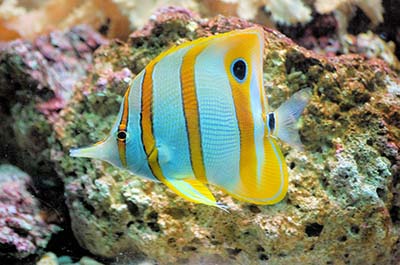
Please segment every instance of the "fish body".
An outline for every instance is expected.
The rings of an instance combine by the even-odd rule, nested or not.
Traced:
[[[274,112],[270,112],[263,86],[263,54],[264,40],[262,28],[250,28],[203,38],[174,47],[155,58],[133,79],[126,92],[118,116],[114,125],[106,139],[90,147],[72,149],[70,155],[78,157],[90,157],[104,160],[116,166],[127,169],[136,175],[152,180],[162,182],[180,196],[193,202],[222,207],[208,189],[207,184],[215,185],[239,200],[257,204],[274,204],[283,199],[287,191],[288,183],[288,172],[285,160],[277,143],[277,137],[296,146],[301,145],[295,125],[310,97],[310,93],[308,89],[297,92]]]

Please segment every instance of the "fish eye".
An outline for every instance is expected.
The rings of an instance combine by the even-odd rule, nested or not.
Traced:
[[[246,77],[247,73],[247,65],[245,61],[241,58],[238,58],[232,62],[231,68],[231,72],[237,81],[240,83],[244,81]]]
[[[125,139],[126,141],[127,133],[124,131],[119,131],[117,135],[118,140],[124,141]]]

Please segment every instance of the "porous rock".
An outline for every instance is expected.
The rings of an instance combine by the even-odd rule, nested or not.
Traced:
[[[19,39],[5,44],[0,51],[0,120],[0,159],[13,164],[29,173],[33,181],[32,185],[40,191],[38,195],[57,211],[56,215],[61,215],[64,210],[60,208],[64,204],[62,195],[63,189],[63,183],[56,173],[53,159],[58,155],[49,147],[55,144],[54,138],[50,137],[53,131],[52,124],[61,110],[72,96],[75,84],[85,77],[88,70],[91,66],[93,51],[102,44],[106,44],[107,40],[87,26],[77,26],[67,31],[54,31],[47,35],[43,35],[32,41]]]
[[[81,244],[97,254],[111,257],[122,251],[134,255],[141,254],[163,263],[211,262],[220,263],[226,262],[261,263],[267,260],[272,264],[293,263],[325,263],[348,262],[357,264],[390,263],[398,238],[398,200],[399,128],[395,125],[399,115],[399,96],[388,92],[389,82],[398,86],[398,78],[384,62],[376,59],[366,60],[356,55],[328,58],[320,57],[297,46],[278,32],[265,29],[265,45],[264,76],[267,92],[270,96],[270,105],[275,108],[294,92],[305,87],[313,88],[313,97],[305,112],[301,132],[305,150],[301,152],[284,145],[283,149],[289,166],[290,183],[288,195],[282,202],[272,206],[259,206],[241,203],[213,188],[216,197],[230,207],[230,214],[214,208],[187,202],[173,194],[162,185],[146,181],[101,162],[62,157],[62,166],[66,173],[67,192],[74,231]],[[133,33],[129,43],[103,47],[96,57],[96,76],[109,75],[108,80],[115,80],[114,75],[126,67],[132,71],[131,79],[157,54],[171,45],[199,37],[251,26],[249,22],[234,18],[218,17],[208,21],[197,20],[188,11],[170,9],[160,13],[144,29]],[[62,117],[57,126],[58,138],[65,148],[95,142],[107,134],[117,111],[123,90],[129,80],[111,81],[101,88],[91,76],[84,95],[75,93],[75,102],[63,111]],[[100,105],[108,111],[96,111]],[[79,118],[75,113],[83,113]]]
[[[40,253],[46,246],[52,235],[60,229],[55,225],[48,224],[42,215],[39,202],[30,191],[31,179],[26,173],[15,167],[3,163],[0,167],[0,257],[5,258],[15,257],[18,258],[24,258],[30,255]]]
[[[88,70],[91,66],[93,52],[98,46],[108,42],[99,33],[86,26],[78,26],[66,31],[55,31],[31,41],[25,40],[18,40],[6,43],[0,48],[0,120],[0,162],[15,164],[31,176],[30,188],[35,191],[35,196],[41,200],[41,214],[48,222],[55,223],[65,228],[60,234],[67,233],[62,236],[65,246],[73,242],[73,237],[69,227],[67,210],[65,204],[63,183],[56,172],[55,162],[59,154],[54,147],[58,144],[53,136],[53,124],[61,109],[65,106],[72,95],[75,84],[85,77]]]
[[[282,143],[282,149],[289,167],[289,191],[285,199],[276,205],[260,206],[238,202],[215,188],[211,188],[218,200],[230,206],[230,214],[212,207],[190,203],[177,196],[162,185],[144,180],[102,162],[68,157],[68,148],[93,143],[103,138],[112,126],[124,92],[130,80],[135,77],[151,59],[170,46],[200,37],[251,26],[249,22],[235,18],[217,17],[208,21],[198,18],[189,11],[177,8],[161,10],[142,30],[133,33],[128,43],[113,42],[97,51],[93,67],[86,81],[79,85],[69,103],[51,125],[54,132],[48,139],[50,143],[47,148],[53,155],[51,159],[65,184],[65,190],[74,233],[81,245],[97,255],[114,258],[124,252],[125,259],[143,256],[163,264],[182,263],[209,263],[274,264],[295,263],[318,264],[394,264],[399,254],[399,236],[400,214],[399,176],[400,158],[399,154],[400,118],[399,80],[391,68],[378,58],[365,59],[357,55],[326,58],[303,49],[278,32],[265,28],[264,81],[271,108],[275,108],[297,90],[311,86],[313,96],[303,115],[303,125],[300,133],[305,149],[301,152]]]

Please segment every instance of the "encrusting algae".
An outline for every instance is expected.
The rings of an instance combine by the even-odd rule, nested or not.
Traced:
[[[314,93],[304,112],[300,134],[306,152],[301,152],[282,143],[282,152],[288,165],[289,183],[287,196],[279,203],[267,207],[238,202],[217,189],[210,187],[216,199],[230,208],[230,215],[214,207],[188,203],[164,187],[139,178],[102,162],[68,157],[68,150],[72,147],[92,143],[107,135],[123,98],[123,94],[130,81],[157,55],[172,45],[214,34],[252,27],[251,23],[235,18],[218,17],[210,20],[195,19],[190,11],[170,8],[159,12],[143,30],[134,32],[127,43],[113,42],[98,49],[88,79],[75,87],[74,93],[60,113],[53,114],[48,126],[54,130],[41,146],[48,154],[47,163],[51,163],[65,184],[65,193],[74,233],[80,244],[94,254],[106,257],[116,257],[123,253],[126,261],[141,255],[161,263],[230,263],[257,264],[308,263],[395,264],[399,254],[400,197],[399,192],[399,96],[393,93],[399,85],[399,80],[389,66],[379,59],[367,59],[354,55],[327,58],[310,52],[296,45],[278,32],[264,28],[263,78],[267,95],[271,97],[271,109],[276,109],[296,91],[310,87]],[[33,106],[23,113],[11,111],[13,120],[47,120],[47,116]],[[30,149],[34,147],[21,145],[17,147]]]
[[[393,201],[393,172],[391,168],[398,155],[395,142],[388,132],[397,133],[397,128],[384,126],[386,133],[381,136],[380,119],[397,114],[386,112],[382,107],[392,105],[389,100],[398,100],[393,96],[384,98],[386,86],[385,79],[397,80],[385,67],[383,63],[372,60],[370,65],[360,57],[353,56],[328,59],[313,54],[295,45],[289,40],[275,32],[265,30],[265,42],[264,78],[267,92],[275,101],[271,101],[272,109],[276,108],[295,91],[307,87],[312,87],[315,94],[306,110],[300,133],[306,152],[301,153],[284,145],[283,149],[289,168],[290,181],[288,195],[285,200],[275,206],[261,207],[249,204],[238,204],[216,189],[211,188],[217,199],[228,206],[231,212],[228,219],[224,212],[201,206],[190,205],[155,183],[139,180],[104,164],[96,162],[92,165],[74,162],[70,159],[65,159],[62,166],[73,174],[83,174],[81,178],[68,178],[67,194],[71,199],[70,210],[74,220],[73,227],[84,246],[101,255],[110,256],[121,251],[137,251],[157,260],[201,262],[207,256],[209,262],[233,259],[239,262],[247,262],[267,259],[273,264],[285,262],[326,262],[338,260],[349,260],[355,263],[372,260],[385,262],[391,259],[390,251],[394,246],[396,238],[394,222],[388,213]],[[107,61],[116,61],[118,54],[126,63],[133,64],[125,58],[135,57],[135,63],[128,68],[139,73],[138,61],[143,68],[150,60],[147,56],[154,50],[162,52],[158,43],[181,43],[181,37],[174,32],[178,31],[190,37],[208,35],[210,27],[222,32],[233,30],[232,25],[249,28],[249,23],[235,19],[218,18],[204,23],[196,22],[185,13],[169,10],[162,14],[143,31],[133,34],[129,44],[136,50],[131,53],[126,45],[112,45],[97,53],[97,74],[110,67]],[[121,100],[126,80],[118,84],[109,83],[99,91],[97,85],[86,87],[88,97],[83,98],[77,93],[73,104],[63,114],[63,121],[56,126],[64,135],[62,139],[66,147],[75,146],[79,143],[89,143],[100,138],[95,133],[102,132],[105,136],[117,110],[119,103],[110,104],[114,98]],[[360,162],[349,135],[357,135],[366,141],[365,132],[370,136],[373,152],[367,153],[371,161],[378,158],[379,164],[369,163],[361,165],[369,172],[391,172],[387,177],[374,180],[362,171],[358,171],[359,180],[355,183],[351,182],[352,178],[341,178],[342,157],[334,155],[339,151],[353,158],[356,167]],[[110,234],[118,233],[121,237],[92,241],[100,227]],[[111,111],[101,111],[102,119],[93,111],[101,105]],[[344,185],[353,185],[353,188],[343,188],[341,193],[335,184],[344,181]],[[87,194],[85,203],[81,203],[78,194]],[[378,194],[373,188],[387,187],[379,190],[379,195],[369,197],[371,192]],[[111,221],[102,218],[100,213],[113,217]],[[387,158],[387,148],[392,148],[391,156]],[[76,112],[83,113],[82,118],[76,119]],[[369,117],[369,129],[363,121]],[[80,134],[73,133],[73,128],[79,128]],[[375,246],[376,251],[371,251],[371,245]],[[106,95],[99,99],[98,93]],[[350,201],[353,197],[363,198]],[[84,237],[79,231],[86,231]],[[379,101],[371,101],[372,96]]]

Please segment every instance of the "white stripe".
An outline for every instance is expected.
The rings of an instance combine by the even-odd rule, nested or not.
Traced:
[[[251,110],[253,118],[254,124],[254,139],[256,152],[257,162],[257,183],[261,184],[262,173],[262,169],[264,162],[264,139],[265,141],[264,132],[264,128],[265,126],[262,115],[261,97],[259,88],[262,84],[257,83],[259,79],[258,76],[260,71],[257,65],[254,62],[252,67],[253,71],[251,78],[250,89],[250,96]]]
[[[220,50],[211,45],[201,52],[196,59],[195,66],[195,80],[199,109],[200,125],[203,155],[204,164],[207,174],[208,181],[217,185],[222,186],[229,190],[233,190],[240,177],[239,171],[240,153],[240,136],[233,99],[228,77],[225,70],[224,61],[224,57]]]
[[[154,68],[152,77],[153,79],[153,131],[156,143],[159,153],[159,164],[164,175],[169,178],[187,178],[193,176],[190,159],[189,146],[187,136],[183,107],[181,86],[180,73],[182,61],[183,57],[191,47],[189,46],[178,51],[163,58]]]

